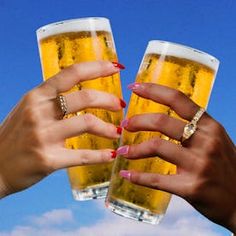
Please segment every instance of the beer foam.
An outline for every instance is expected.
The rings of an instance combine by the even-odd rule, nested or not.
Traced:
[[[156,54],[172,56],[191,60],[200,63],[209,67],[215,71],[216,72],[217,72],[219,65],[219,60],[211,55],[199,50],[183,45],[166,41],[152,40],[153,41],[149,41],[145,54]]]
[[[63,33],[73,32],[88,31],[104,31],[111,32],[111,29],[110,24],[108,19],[100,17],[90,17],[86,18],[81,18],[62,21],[53,23],[40,27],[36,32],[38,41],[44,38],[55,35]]]

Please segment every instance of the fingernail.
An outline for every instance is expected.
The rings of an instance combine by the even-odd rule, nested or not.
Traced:
[[[117,132],[118,134],[122,134],[122,127],[118,126],[117,128]]]
[[[129,123],[128,119],[124,119],[121,123],[120,125],[122,128],[126,128],[128,125],[128,121]]]
[[[127,144],[126,146],[122,146],[117,149],[116,151],[117,155],[123,155],[127,154],[129,150],[129,146]]]
[[[119,173],[121,177],[122,177],[126,179],[130,180],[131,176],[131,172],[126,170],[121,170]]]
[[[111,63],[115,66],[114,67],[124,70],[122,69],[125,69],[125,66],[117,62],[113,62]]]
[[[131,83],[133,84],[129,84],[127,87],[128,89],[133,91],[139,89],[141,85],[140,83]]]
[[[116,151],[111,151],[111,158],[114,159],[115,159],[117,155]]]
[[[126,102],[122,99],[120,99],[120,104],[122,108],[125,108],[126,106]]]

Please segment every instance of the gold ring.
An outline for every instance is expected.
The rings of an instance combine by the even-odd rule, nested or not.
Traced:
[[[191,121],[185,125],[183,134],[181,138],[181,142],[183,142],[188,139],[194,134],[197,129],[197,123],[205,111],[205,109],[204,108],[200,108],[195,115]]]
[[[57,98],[58,103],[63,115],[63,117],[67,114],[68,108],[65,96],[61,95],[58,95]]]

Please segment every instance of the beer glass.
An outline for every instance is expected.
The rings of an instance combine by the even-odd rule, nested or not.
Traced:
[[[149,42],[135,81],[139,83],[146,82],[150,82],[167,86],[177,89],[183,92],[200,106],[206,108],[217,71],[219,65],[219,61],[211,55],[192,48],[177,44],[168,42],[154,40]],[[115,161],[109,189],[106,201],[106,206],[119,215],[145,222],[153,224],[158,224],[160,220],[164,215],[170,200],[172,194],[165,192],[133,184],[118,175],[121,170],[134,170],[144,172],[167,174],[176,174],[176,166],[163,160],[158,157],[150,158],[146,158],[142,160],[128,160],[119,155]],[[158,112],[167,114],[173,117],[179,117],[168,107],[137,96],[138,95],[132,94],[127,113],[127,118],[139,114]],[[158,132],[138,132],[132,133],[124,130],[121,140],[123,145],[137,144],[157,136],[167,140],[170,139]],[[169,141],[178,143],[174,139]]]
[[[69,66],[75,63],[99,60],[105,60],[113,62],[117,62],[118,60],[109,20],[105,18],[84,18],[64,21],[50,24],[42,27],[37,30],[37,36],[44,81],[57,73],[64,68]],[[112,163],[104,164],[91,165],[68,168],[68,174],[74,199],[79,200],[85,200],[105,197],[107,190],[111,173]],[[119,140],[113,140],[100,137],[86,133],[77,137],[70,138],[66,140],[66,147],[72,149],[104,149],[109,148],[114,149],[118,148]],[[105,78],[99,78],[95,80],[82,82],[77,85],[69,92],[76,91],[83,89],[95,89],[108,92],[122,98],[122,94],[119,73]],[[101,109],[86,109],[73,114],[68,114],[66,118],[87,113],[92,113],[104,121],[119,125],[123,117],[123,111],[116,112],[112,112]]]

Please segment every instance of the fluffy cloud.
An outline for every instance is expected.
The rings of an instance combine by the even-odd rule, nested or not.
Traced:
[[[96,224],[92,227],[84,227],[80,228],[78,236],[107,236],[112,234],[112,236],[153,236],[169,236],[173,235],[178,236],[219,236],[223,235],[213,231],[211,222],[210,222],[201,216],[187,203],[183,200],[177,197],[173,197],[167,213],[164,219],[160,224],[155,226],[129,220],[123,218],[115,215],[109,212],[107,212],[103,220]]]
[[[76,236],[74,235],[82,236],[127,236],[169,236],[173,235],[178,236],[222,236],[223,234],[218,233],[212,229],[213,224],[201,216],[188,204],[184,201],[174,196],[164,219],[160,224],[155,226],[129,220],[125,219],[114,214],[108,210],[104,210],[104,204],[102,201],[98,201],[97,208],[95,211],[104,212],[104,217],[93,226],[76,228],[71,229],[67,227],[67,230],[63,230],[60,225],[66,223],[69,225],[75,221],[72,211],[67,209],[57,209],[44,213],[43,215],[31,218],[29,224],[25,226],[17,226],[9,232],[0,232],[0,236]]]
[[[73,222],[74,220],[72,211],[67,209],[56,209],[49,212],[47,212],[42,215],[38,217],[32,217],[31,219],[32,223],[38,226],[47,226],[54,225],[59,224],[57,225],[67,222]]]

